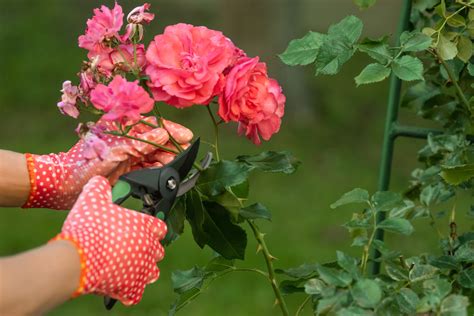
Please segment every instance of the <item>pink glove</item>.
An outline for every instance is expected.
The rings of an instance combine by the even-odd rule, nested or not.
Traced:
[[[175,155],[159,150],[155,146],[131,139],[105,134],[98,136],[89,132],[84,139],[82,139],[66,153],[43,155],[26,154],[31,187],[30,194],[23,208],[33,208],[70,209],[84,186],[92,176],[99,175],[107,177],[112,184],[116,182],[119,176],[131,170],[154,166],[160,166],[171,161]],[[186,146],[194,136],[190,130],[176,123],[165,121],[165,128],[152,128],[144,124],[138,124],[131,129],[129,135],[143,139],[162,145],[167,145],[169,138],[168,131],[180,143]],[[112,123],[100,121],[96,125],[109,130],[116,130]],[[156,119],[148,116],[147,121],[156,125]]]
[[[163,221],[148,215],[126,209],[112,203],[111,188],[105,177],[95,176],[87,183],[63,225],[62,232],[52,240],[69,240],[77,247],[81,260],[81,275],[79,287],[73,295],[74,296],[92,293],[102,295],[106,295],[121,301],[125,305],[137,304],[141,299],[146,285],[154,282],[159,278],[160,272],[156,265],[164,256],[164,250],[160,243],[167,231],[166,225]]]

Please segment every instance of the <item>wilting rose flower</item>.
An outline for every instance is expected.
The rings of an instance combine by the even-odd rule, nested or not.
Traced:
[[[104,120],[111,121],[116,121],[125,124],[135,123],[141,118],[140,113],[146,113],[152,110],[154,103],[153,99],[148,94],[138,83],[138,81],[130,82],[118,75],[106,86],[100,83],[91,93],[91,102],[97,109],[102,110],[106,113],[103,117]]]
[[[151,5],[149,3],[145,3],[144,5],[134,8],[127,16],[127,20],[129,23],[138,24],[148,24],[153,20],[155,15],[153,13],[145,12],[150,9]]]
[[[141,69],[145,66],[146,62],[145,53],[145,48],[143,44],[136,45],[136,55],[137,65],[135,65],[134,51],[133,44],[121,45],[111,53],[110,52],[110,57],[111,61],[114,66],[120,65],[120,68],[125,71],[130,71],[129,65],[135,68],[138,66],[139,69]]]
[[[268,77],[265,63],[260,63],[258,57],[254,58],[244,57],[234,66],[227,76],[224,91],[219,97],[219,116],[225,121],[235,121],[239,123],[238,130],[240,134],[244,134],[257,145],[261,143],[260,137],[265,140],[269,140],[273,134],[279,131],[281,120],[284,114],[284,106],[286,99],[277,81]]]
[[[100,51],[107,47],[107,42],[113,38],[120,39],[120,37],[118,33],[122,26],[124,14],[121,6],[116,3],[112,10],[105,6],[103,6],[99,9],[94,9],[94,15],[92,19],[88,19],[87,24],[87,28],[85,34],[80,36],[78,40],[79,42],[79,47],[92,51]]]
[[[62,86],[62,90],[60,90],[62,93],[61,101],[57,103],[59,109],[62,114],[72,116],[70,117],[76,118],[79,116],[79,112],[76,106],[76,103],[79,92],[78,87],[71,84],[71,81],[65,81]]]
[[[194,104],[208,104],[212,98],[220,92],[223,71],[233,62],[235,47],[231,41],[220,32],[203,27],[197,27],[187,24],[177,24],[166,28],[163,34],[156,36],[147,49],[146,56],[148,62],[146,73],[150,78],[149,85],[156,101],[163,101],[180,108],[188,107]]]
[[[97,135],[89,131],[83,138],[84,143],[83,154],[86,159],[91,159],[98,158],[102,160],[106,157],[109,151],[109,148],[106,142]]]
[[[94,76],[91,70],[92,69],[88,69],[83,71],[79,74],[80,78],[80,83],[79,88],[82,96],[87,96],[91,90],[95,88],[96,84],[94,80]]]

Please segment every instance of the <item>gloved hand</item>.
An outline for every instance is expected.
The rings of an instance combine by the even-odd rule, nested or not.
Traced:
[[[100,139],[92,134],[88,134],[66,153],[42,155],[26,154],[31,188],[27,202],[22,206],[26,208],[33,208],[70,209],[84,186],[93,176],[100,175],[108,178],[113,185],[120,175],[135,169],[153,166],[161,166],[171,161],[175,155],[161,150],[152,145],[122,137],[105,134],[101,134]],[[129,131],[129,135],[173,148],[168,143],[170,134],[181,144],[186,147],[193,137],[192,131],[178,124],[164,120],[164,128],[153,128],[144,124],[138,124]],[[110,130],[117,130],[112,123],[101,120],[97,124],[98,128]],[[155,117],[146,117],[147,122],[157,126]],[[90,146],[93,141],[99,142],[99,150]]]
[[[146,285],[154,282],[159,278],[160,272],[156,263],[164,258],[164,250],[160,243],[167,231],[166,224],[157,218],[121,207],[113,203],[110,185],[104,177],[96,176],[87,183],[63,225],[62,232],[51,240],[69,240],[76,246],[81,259],[81,273],[80,284],[73,296],[92,293],[102,295],[106,295],[121,301],[125,305],[137,304],[141,299]]]

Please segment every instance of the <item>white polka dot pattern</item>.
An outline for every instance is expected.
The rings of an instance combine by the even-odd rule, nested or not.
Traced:
[[[102,160],[99,156],[89,160],[84,157],[85,144],[82,139],[66,153],[43,155],[26,154],[31,188],[29,197],[23,208],[30,208],[34,207],[41,208],[61,209],[66,210],[71,208],[82,189],[89,179],[96,175],[106,176],[113,185],[119,176],[132,170],[150,167],[159,167],[173,160],[175,155],[158,149],[152,145],[142,142],[122,137],[104,134],[102,138],[108,146],[108,152]],[[193,136],[190,130],[176,123],[165,121],[165,128],[153,128],[144,124],[140,124],[133,127],[129,134],[136,137],[175,149],[168,141],[170,133],[182,146],[187,147]],[[109,130],[116,129],[112,123],[103,121],[97,122]],[[156,119],[148,116],[145,120],[149,123],[156,124]]]
[[[126,305],[137,304],[141,299],[146,285],[154,282],[159,278],[160,272],[156,263],[164,258],[164,250],[160,243],[167,231],[166,224],[157,218],[121,207],[112,203],[111,196],[111,188],[105,177],[95,176],[87,183],[63,225],[62,231],[54,240],[70,240],[75,244],[81,257],[81,279],[80,284],[74,296],[91,293],[102,295],[106,295],[119,300]]]

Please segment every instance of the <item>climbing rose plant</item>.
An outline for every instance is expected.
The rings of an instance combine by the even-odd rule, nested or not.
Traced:
[[[180,139],[190,139],[189,135],[169,135],[170,142],[163,146],[134,136],[132,127],[172,128],[174,123],[164,119],[160,110],[165,107],[184,109],[195,106],[203,108],[215,131],[215,142],[206,142],[214,152],[214,159],[208,169],[203,170],[195,188],[177,200],[167,219],[168,234],[163,243],[168,246],[182,234],[187,220],[196,244],[201,248],[208,246],[214,250],[215,255],[206,267],[174,272],[172,278],[175,292],[179,295],[170,310],[171,315],[197,296],[204,281],[209,282],[225,273],[240,270],[235,264],[236,259],[244,260],[247,243],[247,232],[242,225],[247,224],[262,251],[269,272],[264,272],[257,269],[247,269],[264,275],[270,283],[278,301],[284,303],[275,278],[271,254],[255,221],[260,219],[271,220],[271,212],[261,203],[248,204],[250,172],[258,171],[272,173],[293,174],[299,163],[290,153],[269,151],[253,155],[241,155],[232,160],[221,159],[218,143],[219,126],[232,122],[237,123],[237,131],[257,145],[278,133],[284,113],[285,97],[277,81],[269,77],[266,64],[257,57],[250,57],[219,31],[183,23],[168,26],[147,45],[143,43],[145,27],[155,19],[148,3],[133,9],[126,18],[127,24],[123,29],[124,14],[121,6],[116,2],[113,8],[102,6],[94,10],[92,18],[88,20],[85,33],[78,38],[78,45],[87,51],[87,58],[78,74],[77,86],[68,80],[63,83],[61,100],[57,105],[62,114],[81,120],[85,113],[96,115],[98,120],[80,122],[76,131],[85,144],[84,156],[88,159],[103,158],[109,149],[106,141],[111,135],[145,142],[158,147],[157,153],[140,163],[146,167],[160,167],[169,162],[186,147]],[[179,129],[184,133],[193,133],[189,130]]]
[[[410,24],[412,31],[406,31],[393,40],[398,43],[391,46],[388,35],[377,38],[361,38],[363,23],[358,17],[350,16],[329,27],[327,33],[310,32],[300,39],[292,40],[280,57],[284,63],[291,66],[312,64],[317,75],[336,75],[355,53],[366,54],[372,61],[354,78],[357,86],[383,81],[391,75],[397,77],[406,83],[406,90],[400,105],[437,126],[427,137],[427,143],[418,153],[418,160],[423,166],[412,171],[412,179],[404,192],[376,192],[371,195],[368,191],[358,188],[346,193],[330,207],[334,209],[351,204],[356,211],[344,225],[352,238],[352,246],[361,248],[361,257],[354,257],[337,250],[335,262],[321,264],[306,264],[293,268],[276,270],[287,278],[279,284],[284,294],[302,294],[302,302],[295,315],[299,315],[309,302],[315,315],[473,315],[474,281],[474,231],[458,232],[456,220],[465,221],[474,218],[474,79],[473,46],[474,30],[474,1],[434,0],[415,0],[411,2]],[[433,227],[435,236],[439,236],[440,249],[408,257],[375,237],[376,229],[382,229],[393,234],[410,235],[415,231],[412,222],[424,220]],[[468,209],[456,209],[456,197],[467,193],[471,201]],[[440,228],[439,219],[444,215],[438,208],[450,206],[449,225]],[[376,261],[383,266],[382,272],[376,275],[368,273],[368,266]],[[353,0],[363,9],[375,4],[375,0]],[[385,220],[377,221],[382,212],[385,216]],[[379,257],[371,256],[377,250]]]

